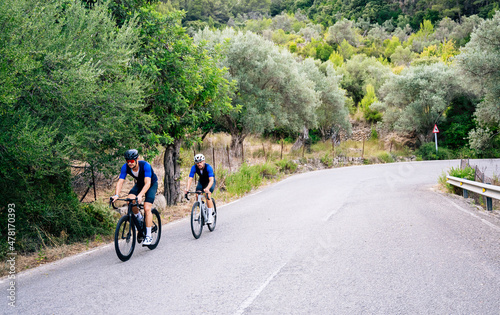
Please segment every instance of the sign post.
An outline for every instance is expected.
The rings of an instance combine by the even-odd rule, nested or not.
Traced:
[[[438,132],[439,134],[439,131],[436,123],[433,130],[433,132],[435,136],[436,154],[438,151],[437,135]]]

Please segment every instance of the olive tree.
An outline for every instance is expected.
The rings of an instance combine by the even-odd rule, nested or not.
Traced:
[[[375,89],[376,92],[387,79],[391,73],[391,68],[380,63],[375,57],[368,57],[365,55],[355,55],[345,63],[338,70],[339,74],[343,75],[341,83],[342,87],[347,91],[347,96],[352,98],[357,105],[360,102],[366,93],[366,85],[371,84]]]
[[[476,30],[472,33],[470,42],[462,49],[462,53],[456,58],[456,62],[460,71],[464,85],[472,90],[478,96],[483,99],[477,106],[475,113],[475,117],[478,127],[469,134],[470,143],[471,147],[479,151],[484,150],[490,146],[494,137],[498,136],[500,129],[500,17],[500,11],[497,11],[493,18],[482,22]]]
[[[354,22],[348,20],[344,18],[336,23],[332,26],[328,28],[328,31],[326,40],[329,44],[333,46],[335,44],[340,45],[344,39],[351,45],[355,47],[359,46],[359,36],[356,32],[354,26]]]
[[[441,63],[436,63],[431,65],[423,66],[411,67],[402,71],[400,75],[394,75],[379,89],[379,95],[381,102],[375,103],[370,107],[384,113],[383,120],[384,125],[389,129],[401,132],[415,132],[422,143],[429,140],[432,135],[432,127],[444,118],[442,115],[457,95],[462,92],[458,81],[456,73],[453,68]]]
[[[232,135],[231,146],[239,149],[248,134],[257,134],[280,127],[299,132],[303,126],[314,127],[316,123],[316,115],[315,111],[319,104],[319,97],[314,88],[314,83],[300,74],[297,62],[290,52],[277,46],[260,36],[250,32],[237,32],[231,29],[213,31],[206,29],[195,35],[196,42],[207,41],[211,47],[225,42],[224,53],[224,58],[220,60],[220,66],[228,69],[227,80],[236,82],[236,90],[232,98],[232,104],[237,110],[222,115],[219,120]]]
[[[314,82],[314,88],[319,94],[320,105],[317,107],[316,112],[318,124],[318,128],[321,134],[323,139],[326,139],[332,130],[338,131],[342,129],[349,133],[351,132],[351,125],[349,121],[349,112],[345,100],[345,90],[340,88],[340,84],[341,76],[337,74],[331,62],[326,62],[318,65],[319,61],[314,61],[312,58],[308,58],[300,64],[300,72],[304,74],[307,78]]]

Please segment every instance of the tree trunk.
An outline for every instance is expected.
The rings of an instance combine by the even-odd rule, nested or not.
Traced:
[[[168,206],[175,205],[179,199],[180,193],[180,165],[178,162],[180,159],[180,153],[181,139],[175,139],[173,144],[168,145],[165,149],[164,162],[164,169],[165,173],[164,178],[164,195]]]
[[[291,151],[296,151],[302,148],[306,143],[306,142],[309,138],[308,134],[308,130],[305,126],[303,129],[303,131],[299,136],[295,143],[293,145],[291,149]]]
[[[231,141],[230,146],[231,150],[234,154],[237,157],[241,157],[244,139],[246,138],[246,135],[240,134],[231,134]]]

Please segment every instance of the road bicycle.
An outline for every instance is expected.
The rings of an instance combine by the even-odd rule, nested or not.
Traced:
[[[191,213],[191,230],[193,235],[196,240],[201,236],[204,224],[206,224],[210,232],[214,231],[216,225],[217,217],[217,213],[215,200],[212,197],[213,207],[213,223],[210,224],[206,223],[208,219],[208,207],[206,203],[203,199],[203,191],[196,191],[192,192],[185,193],[185,199],[189,200],[188,194],[197,194],[197,201],[194,202]],[[208,199],[208,194],[205,194],[205,199]]]
[[[136,240],[140,244],[146,236],[146,230],[145,217],[143,214],[143,218],[140,222],[132,212],[133,207],[138,207],[140,211],[144,209],[143,204],[139,204],[137,199],[124,198],[119,200],[128,202],[128,212],[119,219],[116,228],[114,238],[115,251],[119,259],[126,262],[132,255],[135,248]],[[151,230],[151,235],[153,240],[150,245],[143,245],[152,250],[156,248],[161,238],[161,221],[159,213],[155,207],[151,211],[153,218],[153,224]],[[114,209],[118,209],[114,204],[110,198],[110,203]]]

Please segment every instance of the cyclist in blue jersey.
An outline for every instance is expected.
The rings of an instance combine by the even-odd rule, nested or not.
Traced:
[[[124,156],[127,162],[122,166],[120,175],[115,190],[115,195],[111,197],[113,202],[118,198],[124,182],[127,175],[131,175],[135,180],[136,182],[134,186],[129,192],[128,198],[133,199],[137,198],[140,204],[144,198],[144,209],[146,228],[146,236],[142,245],[148,245],[152,244],[151,229],[153,223],[151,210],[154,202],[156,193],[158,186],[158,179],[151,166],[148,162],[142,160],[138,162],[138,150],[132,149],[126,152]],[[133,211],[139,222],[142,222],[142,216],[137,207],[133,207]]]
[[[189,176],[185,192],[184,191],[185,195],[189,190],[195,173],[199,175],[199,180],[195,191],[203,191],[208,194],[207,204],[209,209],[209,211],[207,223],[209,224],[213,223],[213,214],[214,208],[213,203],[211,199],[211,193],[213,193],[216,183],[212,166],[205,162],[205,158],[203,154],[197,154],[194,158],[195,165],[192,166]]]

